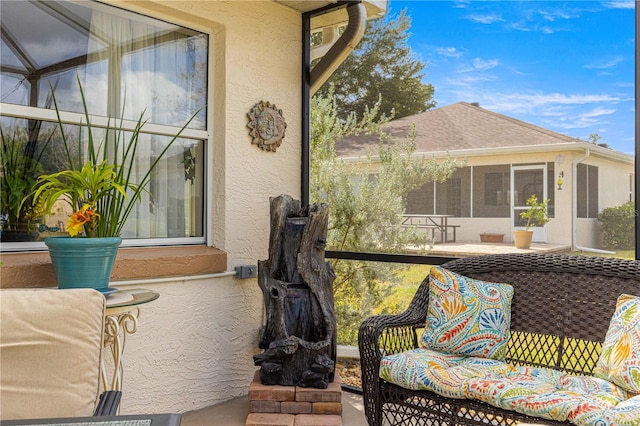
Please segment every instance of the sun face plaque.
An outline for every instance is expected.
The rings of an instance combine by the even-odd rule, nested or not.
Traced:
[[[259,101],[251,110],[248,114],[249,120],[247,127],[251,128],[249,135],[253,138],[252,143],[264,150],[275,152],[280,145],[285,135],[286,123],[282,114],[282,110],[277,109],[276,105],[269,102]]]

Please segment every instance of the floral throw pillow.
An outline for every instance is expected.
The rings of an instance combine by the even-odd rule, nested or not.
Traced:
[[[614,383],[632,393],[640,393],[640,297],[623,294],[618,298],[615,311],[611,320],[603,345],[602,351],[594,372],[596,376]]]
[[[466,277],[440,267],[433,267],[430,272],[429,295],[429,303],[425,329],[421,338],[421,347],[445,353],[502,360],[506,354],[506,347],[510,334],[511,301],[513,296],[513,287],[508,284],[487,282]]]

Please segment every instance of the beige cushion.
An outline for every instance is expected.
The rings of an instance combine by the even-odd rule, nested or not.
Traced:
[[[105,300],[104,296],[95,290],[86,289],[59,290],[55,289],[35,290],[0,290],[0,419],[89,416],[93,414],[100,391],[100,368],[103,344]]]

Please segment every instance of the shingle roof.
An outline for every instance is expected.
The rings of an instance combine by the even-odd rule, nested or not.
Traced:
[[[578,139],[500,114],[488,110],[466,102],[460,102],[415,115],[394,120],[385,125],[384,130],[395,140],[404,140],[415,124],[416,135],[415,140],[417,153],[452,151],[466,149],[500,148],[579,142]],[[365,155],[368,149],[377,153],[378,137],[361,135],[348,137],[336,142],[336,150],[339,157],[355,157]]]

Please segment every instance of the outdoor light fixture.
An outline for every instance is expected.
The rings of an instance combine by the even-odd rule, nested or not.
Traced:
[[[557,188],[558,190],[562,190],[563,180],[564,175],[563,171],[561,171],[558,176],[557,183]]]

